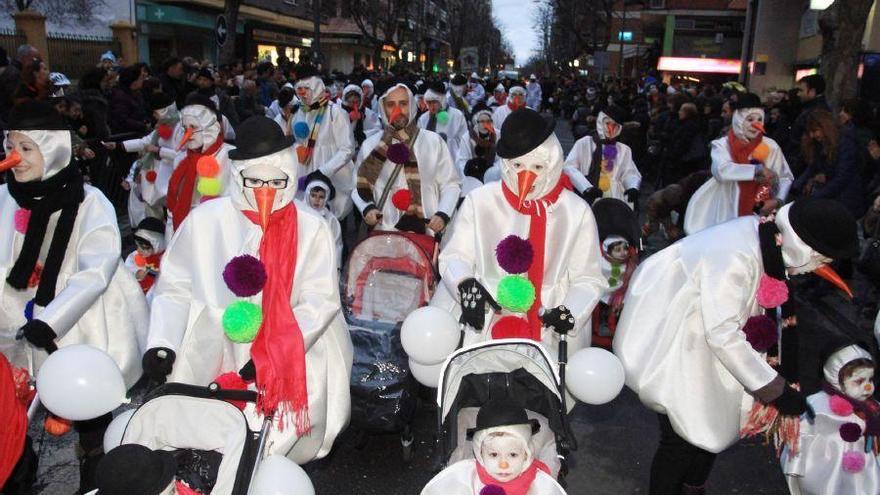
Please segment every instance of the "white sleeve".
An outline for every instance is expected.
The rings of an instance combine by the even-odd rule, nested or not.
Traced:
[[[140,138],[122,141],[121,143],[125,151],[130,153],[137,152],[142,152],[146,146],[152,142],[152,137],[156,131],[154,131]]]
[[[367,207],[374,203],[364,201],[358,193],[358,170],[366,158],[367,155],[365,146],[361,146],[356,161],[353,173],[352,182],[353,180],[353,187],[350,195],[355,206],[362,215]]]
[[[195,254],[194,238],[196,238],[194,215],[190,215],[183,222],[173,236],[162,258],[161,273],[152,289],[153,293],[147,349],[159,347],[168,348],[176,352],[181,344],[185,333],[192,300],[193,265],[191,257]]]
[[[622,172],[621,181],[624,187],[624,190],[635,189],[639,189],[642,179],[642,177],[632,157],[632,151],[627,147],[625,162],[622,164],[624,168]]]
[[[308,244],[309,248],[308,252],[298,252],[297,256],[309,261],[299,265],[296,277],[296,284],[300,289],[297,294],[292,294],[291,302],[294,314],[303,336],[306,352],[321,337],[340,310],[340,298],[335,263],[337,256],[335,243],[331,236],[330,227],[325,221],[319,221],[317,229],[310,237]]]
[[[566,165],[563,169],[563,171],[569,178],[576,190],[581,193],[593,187],[587,178],[579,170],[572,166]]]
[[[574,239],[575,246],[572,252],[581,254],[571,258],[566,271],[566,276],[568,280],[568,288],[563,303],[572,313],[577,323],[585,323],[589,318],[600,297],[608,287],[607,280],[602,274],[599,262],[601,256],[596,223],[591,209],[587,207],[577,229],[578,233]]]
[[[778,185],[778,190],[776,196],[779,200],[784,202],[793,184],[794,180],[793,174],[789,166],[781,149],[778,145],[768,145],[770,148],[770,153],[767,160],[766,166],[772,170],[777,175]]]
[[[442,281],[447,287],[451,294],[458,294],[458,285],[465,279],[474,277],[476,264],[475,255],[477,251],[475,237],[475,211],[472,199],[469,194],[464,200],[454,219],[449,238],[439,256],[439,270],[442,276]]]
[[[711,167],[711,173],[716,180],[721,182],[740,181],[749,181],[754,180],[757,169],[757,165],[745,164],[739,164],[734,162],[727,148],[726,138],[716,140],[712,142],[711,158],[712,162]]]
[[[453,214],[461,193],[462,176],[458,168],[453,162],[448,148],[438,136],[435,154],[436,158],[435,182],[439,192],[437,211],[445,213],[451,218]]]
[[[324,163],[319,165],[321,172],[326,176],[331,177],[348,162],[350,161],[354,152],[354,147],[349,117],[340,113],[338,106],[328,106],[325,118],[321,125],[330,125],[336,150],[332,157]]]

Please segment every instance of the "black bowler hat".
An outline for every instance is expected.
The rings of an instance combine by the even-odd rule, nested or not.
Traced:
[[[554,132],[555,124],[552,120],[547,120],[536,111],[528,108],[521,108],[509,114],[502,125],[500,138],[497,144],[496,153],[502,158],[510,159],[524,155],[539,146]]]
[[[789,212],[789,220],[795,233],[808,245],[821,254],[835,260],[853,258],[859,252],[859,245],[856,220],[849,210],[840,203],[829,199],[805,199],[796,201],[792,205]]]
[[[144,446],[137,444],[124,444],[113,449],[100,460],[97,466],[95,482],[99,495],[158,495],[173,481],[177,468],[177,462],[171,452],[158,450],[154,451]]]
[[[212,71],[208,68],[203,68],[198,71],[198,73],[197,77],[201,77],[214,81],[214,76]]]
[[[467,78],[462,74],[456,74],[451,80],[451,84],[454,85],[459,86],[467,84]]]
[[[176,102],[171,96],[165,93],[160,91],[156,91],[149,95],[149,105],[151,110],[159,110],[167,107]]]
[[[622,125],[627,121],[627,112],[622,108],[616,105],[609,105],[602,110],[602,112],[619,124]]]
[[[295,67],[294,71],[297,81],[300,80],[315,76],[320,76],[318,69],[314,66],[309,64],[303,64]]]
[[[638,246],[640,237],[640,228],[637,216],[633,210],[623,201],[615,198],[601,198],[592,204],[592,210],[595,217],[600,240],[603,240],[610,236],[615,235],[622,237],[632,246]]]
[[[273,154],[291,146],[295,140],[294,136],[285,136],[279,125],[274,121],[264,116],[253,116],[242,123],[236,133],[236,148],[229,151],[228,155],[231,160],[246,160],[258,158]]]
[[[537,433],[540,428],[540,423],[535,419],[529,419],[525,410],[523,407],[509,398],[503,398],[491,399],[480,407],[477,415],[475,427],[467,430],[467,438],[471,439],[476,432],[485,429],[502,426],[530,425],[533,434]]]
[[[306,187],[312,182],[317,181],[321,182],[323,187],[327,192],[327,201],[333,200],[335,196],[335,188],[332,183],[331,179],[324,174],[320,170],[316,170],[306,176],[304,180]]]
[[[13,107],[10,112],[6,127],[6,130],[69,130],[69,128],[54,106],[44,102],[35,100],[27,100]]]
[[[735,110],[739,109],[754,108],[762,108],[763,106],[760,99],[756,94],[752,93],[742,93],[744,94],[739,94],[736,101],[731,103],[731,107]]]

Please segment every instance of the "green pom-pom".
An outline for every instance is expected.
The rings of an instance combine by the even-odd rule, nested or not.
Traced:
[[[198,192],[203,196],[220,196],[222,185],[220,178],[203,177],[199,177],[197,187]]]
[[[224,311],[222,319],[222,326],[228,338],[234,342],[239,343],[251,343],[255,338],[261,325],[263,316],[261,308],[255,304],[247,301],[238,301],[229,305]]]
[[[443,110],[439,112],[438,111],[436,118],[438,123],[442,125],[444,125],[448,122],[449,118],[449,115],[447,111]]]
[[[508,275],[503,278],[498,285],[497,290],[497,300],[500,305],[508,310],[521,313],[529,311],[535,300],[535,289],[533,285],[527,278],[516,275]]]

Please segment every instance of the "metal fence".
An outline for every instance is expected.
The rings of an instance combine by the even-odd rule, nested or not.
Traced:
[[[23,33],[18,33],[13,29],[0,29],[0,45],[6,52],[10,59],[14,58],[19,45],[26,43],[26,39]]]
[[[121,52],[120,45],[118,41],[111,37],[51,34],[48,38],[48,45],[50,68],[51,72],[61,72],[71,79],[78,79],[87,71],[98,64],[101,54],[109,50],[117,54]]]

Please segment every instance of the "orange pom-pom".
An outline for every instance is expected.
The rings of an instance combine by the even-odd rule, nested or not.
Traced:
[[[220,165],[214,156],[210,155],[207,155],[200,158],[197,162],[197,174],[201,177],[213,178],[220,174]]]
[[[305,165],[308,158],[311,150],[306,146],[300,145],[296,147],[296,151],[297,157],[300,163],[301,164]]]
[[[140,267],[144,267],[146,264],[146,258],[140,254],[136,253],[134,257],[134,262],[136,266]]]
[[[528,321],[522,318],[514,316],[505,316],[497,321],[493,326],[491,330],[492,339],[519,338],[531,338],[531,330]]]
[[[398,209],[402,211],[407,211],[412,201],[412,196],[411,192],[407,189],[401,189],[392,194],[392,204]]]
[[[59,437],[64,435],[70,431],[72,422],[69,420],[50,414],[46,418],[44,422],[44,428],[47,433],[54,436]]]
[[[761,162],[765,162],[769,156],[770,150],[768,145],[762,141],[762,142],[758,144],[751,154],[752,158]]]

